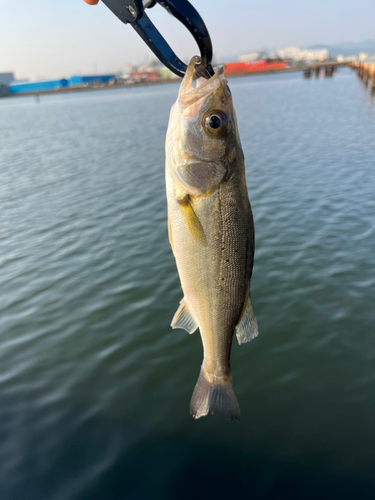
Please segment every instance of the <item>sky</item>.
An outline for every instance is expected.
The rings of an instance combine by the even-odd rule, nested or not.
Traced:
[[[0,0],[0,72],[14,72],[17,79],[42,79],[68,77],[75,74],[90,74],[111,73],[123,70],[127,64],[138,64],[150,62],[155,57],[129,24],[124,26],[101,1],[97,6],[90,6],[79,0]],[[330,45],[342,42],[357,42],[375,38],[375,0],[190,0],[204,20],[211,36],[216,60],[221,60],[245,53],[255,48],[279,48],[290,45],[305,47],[321,43]],[[197,52],[195,42],[185,28],[159,5],[145,11],[181,59],[187,60]]]

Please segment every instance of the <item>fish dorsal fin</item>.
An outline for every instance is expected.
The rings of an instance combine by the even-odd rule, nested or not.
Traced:
[[[244,343],[249,342],[253,339],[258,335],[258,327],[257,322],[251,302],[250,290],[249,288],[245,301],[244,306],[241,317],[236,327],[236,334],[238,342],[240,345]]]
[[[173,329],[181,328],[186,330],[186,331],[191,334],[199,327],[188,309],[185,299],[183,298],[180,303],[179,307],[173,318],[171,325]]]
[[[195,211],[193,205],[193,203],[189,195],[187,195],[183,198],[177,200],[179,205],[183,220],[193,238],[200,243],[205,246],[207,245],[206,237],[203,228]]]

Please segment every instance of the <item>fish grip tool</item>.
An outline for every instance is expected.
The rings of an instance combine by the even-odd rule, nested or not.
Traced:
[[[201,17],[194,7],[186,0],[146,0],[143,2],[140,0],[101,0],[124,24],[130,24],[163,64],[179,77],[184,77],[187,67],[185,63],[181,61],[168,44],[146,14],[144,9],[153,7],[158,3],[185,26],[193,36],[200,50],[200,62],[195,69],[195,73],[197,77],[201,77],[208,78],[214,74],[211,64],[212,58],[212,43],[207,29]]]

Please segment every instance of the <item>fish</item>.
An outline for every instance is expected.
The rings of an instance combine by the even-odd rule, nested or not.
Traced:
[[[247,343],[258,335],[258,327],[251,301],[250,286],[254,256],[254,222],[246,184],[244,159],[231,92],[221,66],[216,67],[214,75],[207,79],[200,77],[193,86],[195,64],[199,64],[199,56],[191,58],[180,87],[178,97],[171,110],[166,139],[166,184],[168,215],[168,232],[170,244],[175,258],[184,296],[171,323],[172,328],[180,328],[192,333],[199,328],[203,346],[204,355],[200,373],[190,402],[190,413],[196,419],[211,413],[232,420],[239,420],[240,410],[233,385],[230,363],[230,354],[234,330],[239,344]]]

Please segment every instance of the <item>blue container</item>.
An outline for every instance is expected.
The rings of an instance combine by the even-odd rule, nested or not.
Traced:
[[[69,85],[72,86],[88,86],[96,84],[103,84],[107,83],[112,79],[114,79],[116,75],[114,74],[108,74],[106,75],[101,75],[79,76],[72,76],[69,81]]]
[[[12,94],[35,92],[35,93],[40,92],[59,89],[68,87],[68,80],[64,79],[59,79],[61,80],[56,80],[36,82],[30,82],[18,84],[16,83],[9,85],[9,92]]]

